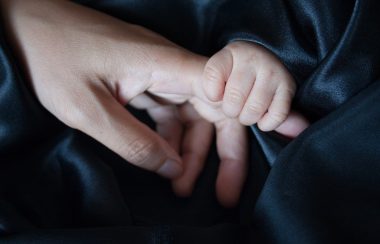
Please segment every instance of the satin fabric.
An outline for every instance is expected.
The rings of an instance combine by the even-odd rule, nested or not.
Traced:
[[[204,170],[191,197],[187,199],[178,198],[172,193],[169,182],[155,175],[132,166],[89,137],[62,124],[43,108],[29,89],[25,75],[1,29],[0,42],[0,243],[244,243],[376,243],[380,241],[380,85],[378,81],[380,69],[380,2],[375,0],[302,1],[298,0],[180,0],[147,1],[135,0],[83,0],[78,2],[126,21],[147,27],[192,51],[205,55],[211,55],[228,43],[237,40],[244,40],[260,44],[272,51],[286,66],[299,84],[294,106],[314,123],[292,142],[274,133],[262,133],[255,127],[248,131],[250,138],[250,154],[248,178],[239,205],[234,209],[223,209],[216,201],[214,188],[218,164],[215,146],[211,149]],[[152,121],[142,111],[133,111],[136,116],[154,128]]]

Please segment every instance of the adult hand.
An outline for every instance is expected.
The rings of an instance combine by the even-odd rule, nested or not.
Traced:
[[[200,118],[191,106],[184,105],[179,108],[154,106],[148,111],[158,123],[157,131],[167,140],[163,139],[137,120],[125,110],[124,105],[132,101],[138,101],[140,95],[146,92],[174,103],[181,103],[192,97],[195,80],[201,80],[202,72],[207,60],[203,57],[193,54],[163,38],[141,27],[131,25],[95,11],[67,1],[35,0],[31,1],[15,0],[0,0],[3,15],[11,37],[30,77],[31,84],[42,105],[64,123],[91,136],[133,164],[172,179],[175,191],[180,195],[189,195],[200,172],[211,143],[212,133],[212,126]],[[231,121],[217,123],[218,152],[222,160],[217,183],[218,198],[224,205],[230,206],[237,202],[244,179],[247,160],[247,143],[243,127]],[[177,119],[167,121],[174,113]],[[182,153],[182,158],[177,154]]]
[[[144,92],[157,82],[165,83],[180,80],[184,87],[196,74],[193,70],[202,70],[188,65],[184,68],[185,59],[196,59],[201,58],[181,48],[160,36],[141,27],[131,25],[101,13],[68,1],[36,0],[31,1],[17,0],[0,0],[1,8],[11,41],[23,62],[30,79],[32,87],[42,105],[66,125],[84,132],[97,140],[131,163],[145,169],[153,171],[165,177],[176,178],[182,174],[182,160],[166,141],[132,116],[123,106],[134,97]]]

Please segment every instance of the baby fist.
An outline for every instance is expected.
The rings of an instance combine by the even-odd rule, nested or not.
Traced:
[[[245,125],[251,125],[257,123],[259,128],[264,131],[269,131],[278,128],[287,118],[296,89],[296,84],[290,74],[282,63],[269,51],[260,45],[242,41],[237,41],[229,44],[210,58],[205,67],[203,75],[203,89],[206,96],[211,102],[216,102],[221,101],[222,105],[222,109],[225,115],[232,118],[238,118],[240,122]]]

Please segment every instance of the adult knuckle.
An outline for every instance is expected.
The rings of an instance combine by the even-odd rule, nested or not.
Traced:
[[[126,156],[130,162],[136,165],[137,166],[143,167],[147,167],[147,165],[151,160],[151,155],[157,155],[160,150],[159,144],[155,141],[151,140],[137,139],[126,145]]]
[[[82,128],[86,126],[91,121],[96,120],[93,118],[94,114],[93,111],[90,106],[87,105],[86,101],[76,102],[74,100],[70,100],[72,101],[60,104],[58,110],[57,108],[58,118],[62,121],[68,126],[72,128],[82,130]]]

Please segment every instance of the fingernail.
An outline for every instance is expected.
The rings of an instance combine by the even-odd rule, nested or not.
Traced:
[[[164,177],[172,179],[175,178],[179,177],[182,173],[182,168],[180,165],[180,163],[172,159],[167,159],[164,163],[157,171],[158,174]]]

